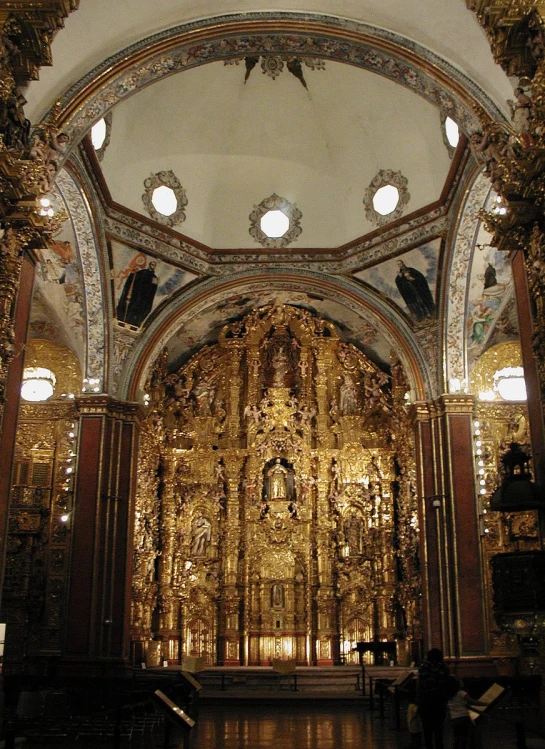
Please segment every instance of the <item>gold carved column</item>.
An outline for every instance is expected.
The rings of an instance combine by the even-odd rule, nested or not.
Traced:
[[[337,606],[336,599],[336,592],[333,582],[333,574],[334,558],[336,549],[333,538],[334,527],[329,515],[329,499],[328,495],[331,459],[327,453],[319,460],[317,468],[316,514],[315,537],[317,565],[316,596],[316,614],[317,622],[316,645],[316,662],[318,666],[332,665],[338,658]]]
[[[170,453],[161,457],[161,476],[158,491],[161,498],[160,525],[160,555],[158,559],[158,597],[157,601],[158,617],[158,628],[157,635],[161,643],[161,653],[162,659],[170,659],[169,644],[171,640],[176,638],[180,624],[173,592],[175,560],[176,522],[176,503],[174,495],[175,485],[175,474],[176,464]]]
[[[228,407],[229,411],[227,427],[228,434],[232,444],[238,444],[240,437],[240,405],[241,389],[240,366],[243,350],[236,342],[230,342],[228,346],[231,353],[230,359]]]
[[[239,575],[239,562],[241,546],[243,542],[240,524],[240,503],[239,488],[241,484],[241,471],[244,460],[244,454],[238,450],[228,450],[224,454],[227,490],[226,512],[222,550],[223,584],[221,591],[220,608],[220,628],[219,637],[220,641],[219,650],[224,665],[240,665],[241,658],[240,616],[241,594]],[[247,643],[248,633],[247,628],[243,627],[242,640]]]

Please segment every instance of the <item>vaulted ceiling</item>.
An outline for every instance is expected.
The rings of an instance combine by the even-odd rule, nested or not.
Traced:
[[[463,0],[300,0],[297,5],[272,0],[264,9],[247,0],[218,4],[204,0],[182,4],[177,0],[82,0],[52,44],[53,67],[41,69],[40,78],[28,86],[26,114],[36,123],[58,100],[65,109],[73,152],[90,128],[108,110],[112,115],[111,138],[100,163],[91,157],[86,163],[107,204],[135,221],[151,222],[142,200],[145,179],[156,172],[172,170],[187,193],[186,219],[175,226],[169,242],[195,248],[201,265],[182,265],[193,287],[210,274],[240,273],[261,267],[286,271],[297,253],[297,272],[316,271],[344,276],[352,294],[357,285],[380,306],[379,317],[395,328],[394,318],[401,310],[400,326],[411,320],[394,283],[396,257],[414,250],[438,302],[443,288],[445,223],[417,233],[414,220],[433,223],[438,205],[449,210],[456,186],[459,211],[467,169],[468,142],[464,137],[456,155],[445,144],[442,120],[448,112],[456,114],[466,136],[478,127],[477,108],[498,119],[509,117],[506,100],[512,96],[513,85],[493,60],[487,38]],[[221,292],[175,332],[172,326],[159,342],[171,347],[171,361],[177,361],[215,335],[222,320],[280,295],[284,301],[312,306],[338,323],[348,339],[374,350],[375,360],[385,363],[394,338],[352,313],[335,297],[294,283],[292,290],[281,279],[268,289]],[[275,192],[300,209],[302,233],[281,257],[261,247],[249,233],[251,209]],[[290,54],[283,55],[283,71],[274,78],[253,45],[267,30],[285,34],[284,43],[290,46],[290,35],[320,26],[321,49],[319,66],[302,64],[303,81],[286,68]],[[400,173],[407,181],[408,200],[392,231],[400,240],[390,239],[388,220],[380,227],[366,212],[363,198],[372,180],[382,169]],[[136,243],[115,251],[108,261],[114,279],[136,250],[157,252],[157,245]],[[172,299],[180,300],[179,288],[172,296],[156,297],[155,319]],[[357,55],[356,44],[366,45],[365,65]],[[215,53],[199,52],[214,37]],[[254,55],[257,60],[249,73],[245,58]],[[230,47],[236,28],[239,55]],[[110,302],[114,310],[121,283],[117,285]],[[364,254],[371,241],[382,249]],[[332,265],[312,266],[321,257]],[[336,52],[327,55],[328,38]],[[360,255],[349,256],[356,244]]]
[[[214,62],[161,78],[113,107],[112,137],[101,167],[113,201],[131,210],[148,216],[142,202],[143,182],[153,172],[172,170],[187,193],[186,221],[175,228],[190,238],[214,249],[256,248],[256,241],[249,236],[249,214],[254,206],[274,193],[295,204],[303,214],[297,248],[330,248],[343,246],[377,227],[366,218],[363,202],[366,189],[380,170],[390,169],[407,179],[409,196],[404,216],[439,200],[451,163],[441,129],[440,108],[407,87],[407,82],[374,72],[328,60],[321,71],[302,66],[306,85],[285,70],[274,80],[257,64],[246,82],[244,59],[238,64]],[[248,19],[274,17],[274,11],[310,12],[314,21],[322,14],[343,24],[347,18],[360,23],[357,29],[403,46],[414,69],[430,67],[429,53],[438,54],[446,70],[451,64],[458,77],[468,76],[483,86],[501,109],[511,92],[505,75],[493,62],[484,34],[462,0],[354,3],[339,0],[332,3],[271,3],[260,17],[260,8],[245,1],[222,5],[218,24],[230,18]],[[137,60],[147,37],[151,45],[164,31],[218,13],[217,3],[205,2],[187,4],[166,0],[151,4],[143,0],[112,2],[105,0],[82,0],[80,8],[67,19],[66,29],[53,41],[53,67],[42,71],[40,81],[30,85],[27,95],[30,116],[42,115],[53,99],[107,58],[129,48]]]

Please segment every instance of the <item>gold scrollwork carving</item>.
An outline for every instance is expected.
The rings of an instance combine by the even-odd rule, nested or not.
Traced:
[[[394,381],[354,346],[342,342],[334,326],[305,310],[276,302],[222,328],[217,344],[203,348],[178,371],[168,372],[164,351],[151,371],[145,391],[150,394],[148,415],[143,424],[137,500],[132,636],[143,642],[154,637],[182,643],[181,655],[199,655],[211,663],[241,657],[232,643],[244,638],[250,663],[268,663],[274,657],[290,655],[304,662],[313,657],[353,661],[349,634],[337,626],[365,613],[369,629],[383,636],[419,637],[419,588],[412,429],[402,395],[409,389],[398,361],[393,362]],[[309,653],[309,642],[323,642],[322,655]],[[377,596],[380,600],[378,619],[368,618]],[[403,628],[399,630],[394,611],[404,611]],[[152,628],[152,609],[157,611],[159,627]],[[362,601],[353,595],[355,589],[362,591]],[[147,613],[142,601],[151,602]]]

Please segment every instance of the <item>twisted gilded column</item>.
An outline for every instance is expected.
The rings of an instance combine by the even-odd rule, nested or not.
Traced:
[[[240,433],[240,403],[241,389],[240,364],[243,352],[243,348],[232,343],[229,345],[230,351],[229,392],[228,404],[229,414],[228,412],[227,427],[229,437],[232,443],[238,444]]]
[[[316,568],[317,576],[314,582],[316,607],[317,633],[319,637],[317,642],[316,665],[320,666],[331,665],[338,659],[337,620],[337,607],[336,592],[333,580],[333,567],[336,548],[333,536],[334,526],[329,516],[329,500],[328,495],[331,461],[329,455],[325,455],[319,461],[317,468],[315,541],[316,549]]]
[[[226,505],[226,516],[222,549],[223,583],[220,604],[220,645],[219,650],[222,656],[224,665],[240,665],[240,606],[241,596],[238,584],[238,573],[241,538],[240,517],[240,501],[239,490],[241,479],[241,471],[244,459],[244,455],[239,450],[231,450],[224,453],[227,492]],[[247,640],[248,633],[245,625],[243,636]]]

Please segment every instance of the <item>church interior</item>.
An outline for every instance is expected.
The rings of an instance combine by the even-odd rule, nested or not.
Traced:
[[[462,676],[497,676],[539,672],[545,627],[544,550],[545,234],[545,2],[532,0],[270,1],[264,10],[250,0],[175,2],[171,0],[25,0],[0,4],[0,436],[1,640],[3,674],[129,677],[135,668],[173,666],[198,658],[205,668],[270,667],[276,660],[324,670],[387,661],[407,668],[435,646]]]

